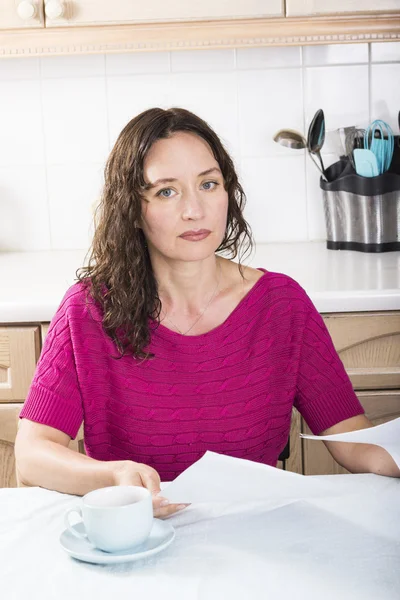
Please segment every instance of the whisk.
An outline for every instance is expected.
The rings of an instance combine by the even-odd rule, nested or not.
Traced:
[[[389,169],[393,157],[394,147],[394,137],[393,132],[389,124],[379,119],[374,121],[369,125],[364,134],[364,148],[369,149],[376,155],[379,173],[381,174]]]
[[[354,161],[353,152],[354,148],[359,147],[363,148],[363,142],[365,134],[365,130],[363,129],[352,128],[347,134],[346,132],[345,141],[345,148],[346,154],[350,161],[354,169],[356,170],[356,166]]]

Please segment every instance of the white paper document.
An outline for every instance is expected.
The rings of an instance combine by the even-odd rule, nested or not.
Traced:
[[[371,484],[368,478],[378,477],[369,474],[337,476],[305,476],[248,460],[236,458],[208,451],[202,458],[187,469],[171,483],[163,485],[162,496],[175,503],[205,503],[220,502],[224,503],[264,501],[284,503],[301,499],[309,499],[337,495],[343,493],[353,493],[362,486]],[[377,445],[387,450],[400,468],[400,417],[387,423],[366,429],[328,436],[301,435],[308,439],[365,443]]]
[[[305,476],[247,460],[231,457],[208,451],[202,458],[187,469],[172,482],[163,487],[161,495],[173,502],[181,503],[240,502],[265,501],[276,502],[322,497],[337,492],[337,487],[332,480],[327,481]]]
[[[400,417],[386,423],[365,429],[338,434],[323,436],[317,436],[305,434],[301,434],[301,437],[306,439],[360,443],[376,445],[385,449],[392,457],[400,469]]]

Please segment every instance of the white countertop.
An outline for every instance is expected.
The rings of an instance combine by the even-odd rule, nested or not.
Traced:
[[[260,267],[290,275],[306,290],[319,312],[342,312],[400,310],[400,252],[390,252],[378,254],[327,250],[324,242],[258,244],[252,256],[243,262],[254,267]],[[87,250],[25,252],[0,252],[0,323],[13,323],[48,322],[53,317],[67,288],[74,283],[76,269],[82,266]]]

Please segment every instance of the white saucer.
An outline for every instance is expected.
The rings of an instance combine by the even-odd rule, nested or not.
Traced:
[[[153,526],[148,539],[141,545],[135,548],[118,552],[108,553],[94,547],[87,541],[77,538],[66,529],[60,536],[60,542],[65,551],[72,557],[85,562],[99,564],[114,564],[135,561],[156,554],[169,546],[175,537],[175,531],[171,524],[162,520],[154,519]],[[84,532],[84,527],[82,522],[73,525],[73,528],[82,533]]]

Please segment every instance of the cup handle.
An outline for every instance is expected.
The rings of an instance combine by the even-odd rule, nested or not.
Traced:
[[[75,506],[67,511],[64,518],[65,525],[69,532],[79,539],[82,539],[90,542],[86,533],[81,533],[77,531],[76,530],[71,524],[69,518],[72,513],[78,513],[81,518],[82,521],[83,518],[82,511],[80,507],[79,506]]]

